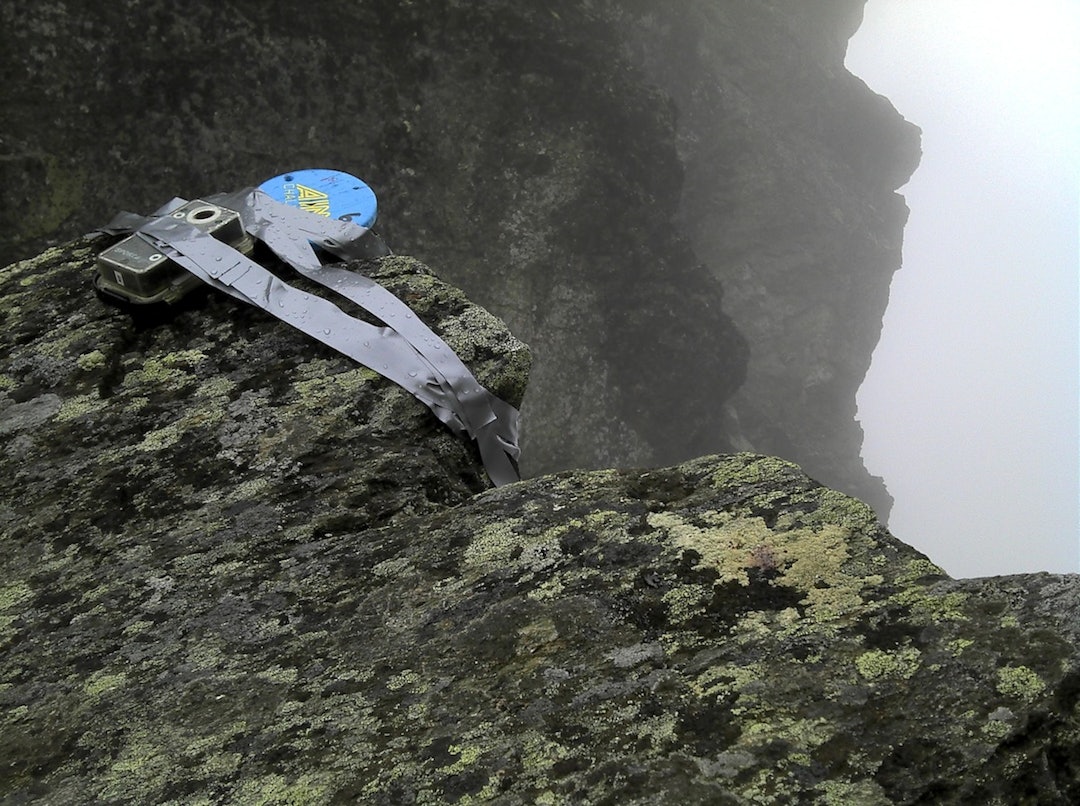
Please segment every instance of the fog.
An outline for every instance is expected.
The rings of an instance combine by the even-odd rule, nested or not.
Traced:
[[[857,403],[865,435],[864,457],[871,472],[883,476],[896,501],[889,525],[896,536],[922,550],[956,577],[1038,571],[1077,572],[1080,543],[1078,524],[1078,193],[1080,170],[1080,4],[1072,0],[868,0],[863,26],[850,43],[846,65],[923,129],[923,164],[902,191],[912,212],[905,234],[903,267],[894,278],[882,337]]]

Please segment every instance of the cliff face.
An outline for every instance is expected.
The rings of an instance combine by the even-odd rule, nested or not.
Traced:
[[[568,472],[485,491],[478,456],[407,393],[257,311],[219,295],[203,295],[165,319],[132,316],[95,300],[88,279],[97,243],[75,242],[0,271],[0,799],[7,803],[473,804],[477,803],[708,804],[1077,803],[1080,792],[1080,576],[1035,575],[958,582],[889,534],[865,504],[811,480],[788,461],[746,453],[706,457],[659,470]],[[520,401],[528,370],[528,351],[498,321],[410,257],[353,264],[404,298],[490,389],[511,403]]]
[[[523,411],[523,470],[530,475],[571,467],[666,464],[710,452],[743,449],[779,455],[801,463],[811,475],[866,500],[885,516],[890,502],[882,484],[863,469],[854,400],[879,331],[906,211],[895,192],[918,161],[917,131],[841,66],[846,40],[859,22],[858,0],[649,3],[555,1],[538,8],[510,2],[325,3],[240,2],[195,8],[148,0],[93,9],[50,2],[0,8],[9,43],[1,55],[4,248],[10,255],[33,253],[46,237],[66,237],[102,222],[120,207],[146,212],[169,198],[238,188],[291,168],[318,165],[345,169],[367,178],[381,198],[380,230],[392,245],[442,267],[448,279],[505,320],[534,350],[534,378]]]

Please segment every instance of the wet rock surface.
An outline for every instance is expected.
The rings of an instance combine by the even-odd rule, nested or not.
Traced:
[[[957,581],[886,532],[867,505],[812,480],[790,462],[748,453],[710,456],[663,469],[566,472],[486,490],[478,456],[406,393],[251,308],[210,293],[166,319],[136,319],[93,298],[88,280],[95,244],[84,240],[0,270],[0,799],[12,803],[859,803],[1075,803],[1080,796],[1080,577],[1043,574]],[[355,264],[403,297],[461,356],[484,384],[514,404],[524,392],[529,353],[502,324],[409,257]]]
[[[667,464],[734,449],[784,456],[804,466],[814,477],[867,501],[884,517],[891,498],[862,465],[854,398],[878,337],[892,272],[898,267],[906,208],[896,192],[918,161],[918,131],[842,67],[846,41],[860,21],[861,0],[651,3],[563,0],[536,7],[500,0],[481,4],[428,0],[305,4],[240,0],[223,7],[144,0],[125,4],[7,4],[0,13],[9,40],[0,56],[0,193],[0,264],[88,230],[124,208],[146,213],[169,198],[238,189],[299,166],[336,167],[365,177],[380,196],[380,229],[390,244],[435,266],[532,346],[535,363],[522,440],[526,476],[566,469]]]

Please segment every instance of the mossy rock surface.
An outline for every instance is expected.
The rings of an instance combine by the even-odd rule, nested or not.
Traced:
[[[87,285],[94,244],[80,242],[1,272],[0,473],[0,799],[15,803],[836,803],[1073,803],[1078,799],[1080,579],[1052,574],[958,582],[886,531],[866,505],[813,481],[792,463],[753,454],[709,456],[664,469],[570,472],[488,490],[476,454],[403,391],[253,310],[212,294],[159,323],[140,322],[95,300]],[[410,301],[492,390],[518,404],[527,374],[527,350],[496,321],[413,260],[399,257],[358,266]]]

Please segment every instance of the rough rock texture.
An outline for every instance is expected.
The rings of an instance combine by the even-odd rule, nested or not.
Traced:
[[[841,66],[847,39],[858,25],[863,0],[687,0],[677,3],[617,0],[556,0],[542,4],[432,0],[298,3],[265,0],[193,5],[134,0],[107,4],[23,3],[0,6],[6,48],[0,50],[0,252],[13,259],[102,223],[121,207],[145,213],[171,197],[236,189],[297,166],[321,165],[349,170],[368,179],[381,197],[380,229],[394,247],[424,259],[507,323],[535,352],[534,382],[524,408],[523,470],[532,474],[568,468],[667,464],[709,452],[743,449],[786,456],[829,484],[861,497],[886,516],[891,499],[862,466],[854,397],[876,343],[907,210],[895,191],[918,162],[918,131]]]
[[[662,470],[566,472],[483,492],[478,458],[408,395],[251,308],[208,294],[166,321],[136,320],[95,300],[88,288],[91,244],[82,241],[0,271],[0,795],[4,803],[317,804],[578,803],[599,804],[1068,804],[1080,801],[1080,576],[1036,575],[953,582],[925,557],[891,537],[866,505],[813,481],[787,461],[745,453],[702,458]],[[358,265],[407,299],[493,390],[515,403],[524,390],[528,353],[496,320],[407,257]]]

